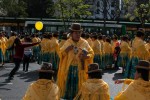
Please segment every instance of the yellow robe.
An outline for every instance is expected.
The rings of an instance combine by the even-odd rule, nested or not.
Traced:
[[[104,45],[104,53],[107,54],[112,54],[113,53],[111,44],[107,42],[105,42]]]
[[[41,51],[42,53],[46,53],[49,52],[48,41],[50,41],[50,39],[43,38],[40,44],[41,46]]]
[[[61,99],[59,97],[59,89],[57,85],[55,84],[50,80],[42,79],[40,79],[30,85],[27,90],[25,95],[24,96],[22,100],[57,100]]]
[[[133,55],[132,53],[133,57],[137,57],[142,60],[149,60],[150,59],[150,55],[148,50],[146,49],[145,44],[143,40],[137,37],[136,37],[133,42],[133,47],[132,45],[133,49]]]
[[[83,82],[85,82],[87,78],[88,78],[86,73],[88,70],[87,66],[91,63],[93,62],[93,57],[94,53],[92,49],[86,40],[85,40],[81,38],[80,38],[79,42],[76,43],[72,41],[72,38],[71,38],[69,39],[68,39],[65,43],[60,49],[60,61],[58,73],[58,82],[57,82],[60,89],[61,95],[62,96],[64,96],[66,85],[66,83],[68,72],[70,65],[78,65],[78,70],[79,70],[78,74],[79,78],[79,84],[78,88],[80,89],[81,86]],[[69,45],[73,45],[77,47],[82,49],[86,49],[88,51],[88,55],[90,58],[85,60],[85,63],[84,70],[81,70],[81,63],[79,59],[79,53],[75,55],[73,51],[74,50],[72,50],[67,53],[65,51],[68,46],[71,46]]]
[[[77,95],[74,99],[75,100],[110,100],[110,97],[109,88],[108,84],[101,79],[88,79],[87,81],[83,83],[81,88]]]
[[[91,38],[88,38],[87,41],[91,47],[93,47],[93,43]]]
[[[106,43],[102,40],[99,40],[99,41],[101,45],[101,52],[103,56],[104,53],[104,43]]]
[[[98,40],[94,40],[96,41],[93,41],[93,47],[92,48],[94,52],[94,54],[98,54],[101,55],[102,54],[101,51],[101,45],[99,41]]]
[[[114,99],[115,100],[150,100],[150,82],[149,81],[145,81],[141,79],[139,79],[132,81],[128,81],[128,83],[130,83],[126,90],[125,90],[117,95]]]
[[[56,52],[59,56],[59,44],[57,39],[53,37],[50,41],[49,48],[48,46],[48,51],[51,53]]]
[[[120,46],[121,50],[120,55],[125,54],[129,55],[127,56],[130,57],[131,59],[132,51],[128,43],[124,41],[122,41]]]
[[[148,44],[145,44],[146,49],[149,51],[149,55],[150,53],[150,43],[146,43]]]
[[[2,52],[3,56],[4,56],[7,48],[6,47],[7,40],[6,42],[5,39],[2,37],[0,40],[0,48]]]
[[[61,42],[59,44],[59,48],[61,48],[64,44],[66,41],[67,40],[61,40]]]
[[[14,41],[16,38],[16,36],[12,36],[8,39],[7,44],[7,48],[11,47],[13,45]]]

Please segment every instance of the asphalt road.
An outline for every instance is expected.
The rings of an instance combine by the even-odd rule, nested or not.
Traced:
[[[22,64],[19,70],[16,75],[15,75],[13,80],[9,81],[6,80],[10,71],[11,71],[14,66],[14,64],[10,63],[8,63],[3,66],[5,67],[0,67],[0,98],[3,100],[21,100],[21,99],[24,95],[29,84],[38,79],[38,73],[35,71],[40,68],[40,65],[39,65],[35,63],[30,63],[29,70],[30,71],[26,73],[22,71]],[[105,70],[103,75],[103,79],[109,84],[110,90],[110,94],[112,98],[121,90],[122,84],[116,85],[114,84],[114,80],[118,79],[122,79],[123,77],[122,73],[121,75],[121,70],[118,70],[118,71],[110,69],[111,70]]]

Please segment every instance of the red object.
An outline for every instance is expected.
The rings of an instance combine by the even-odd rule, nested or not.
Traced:
[[[14,58],[17,58],[22,59],[24,54],[24,48],[36,45],[36,44],[40,44],[38,43],[28,44],[24,44],[20,43],[22,44],[16,45],[14,49],[15,49],[15,53]]]

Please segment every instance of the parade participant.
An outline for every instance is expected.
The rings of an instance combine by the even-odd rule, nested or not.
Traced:
[[[24,48],[36,45],[37,44],[39,44],[39,41],[38,43],[26,44],[22,44],[19,38],[16,38],[14,41],[14,42],[11,48],[8,49],[14,49],[15,50],[14,53],[15,51],[14,60],[13,58],[15,65],[15,66],[10,73],[8,79],[9,80],[13,79],[14,74],[15,74],[20,67],[20,64],[23,58],[24,52]]]
[[[23,71],[28,72],[29,63],[33,54],[32,49],[32,47],[28,47],[24,49],[23,63]],[[32,41],[30,37],[28,36],[24,38],[24,40],[23,44],[32,44]]]
[[[100,67],[102,62],[101,56],[102,58],[101,54],[102,56],[101,51],[101,45],[97,38],[97,34],[93,34],[91,38],[93,42],[93,47],[92,48],[94,52],[94,63],[98,63],[99,65]],[[101,67],[101,69],[102,69],[102,68]]]
[[[150,55],[150,37],[148,37],[147,43],[145,45],[146,48],[149,52]]]
[[[114,69],[119,69],[118,62],[118,60],[120,53],[121,50],[119,42],[116,43],[116,48],[115,46],[113,55],[114,65]]]
[[[53,70],[55,71],[55,75],[53,76],[56,76],[55,78],[56,80],[58,68],[59,64],[59,51],[60,47],[59,49],[59,43],[58,36],[59,36],[58,32],[55,32],[53,35],[53,36],[50,42],[48,52],[49,50],[50,56],[50,63],[54,64],[53,65]]]
[[[116,44],[120,43],[118,41],[118,37],[115,33],[112,38],[112,52],[116,51],[115,50]]]
[[[50,63],[43,63],[43,64],[40,70],[38,70],[39,74],[39,79],[36,81],[30,84],[22,100],[60,100],[59,95],[59,90],[58,86],[54,83],[52,79],[54,71],[52,69],[52,64]]]
[[[35,45],[34,47],[33,45],[33,55],[32,59],[33,61],[37,61],[38,59],[38,54],[39,50],[38,52],[39,45]],[[39,42],[36,36],[36,34],[33,34],[32,37],[32,43],[35,43],[40,42],[40,40]]]
[[[12,32],[10,37],[9,38],[7,42],[7,49],[11,47],[12,47],[13,44],[15,39],[16,39],[16,33],[14,32]],[[6,50],[8,51],[8,54],[10,62],[12,62],[13,57],[14,53],[13,50],[9,51],[10,50]]]
[[[131,78],[134,78],[135,68],[136,67],[133,67],[137,65],[139,60],[150,60],[150,55],[148,50],[146,49],[145,44],[143,40],[144,38],[144,33],[145,35],[144,31],[140,30],[138,30],[137,34],[136,32],[136,37],[133,41],[132,46],[132,60],[131,65],[131,69],[130,71],[129,69],[130,73],[129,77]],[[130,67],[129,65],[128,67]]]
[[[112,52],[113,54],[112,49],[112,47],[110,38],[107,37],[105,42],[104,43],[104,51],[105,55],[104,53],[103,66],[104,68],[102,69],[106,69],[107,67],[111,67],[111,66],[113,62],[113,57]]]
[[[0,35],[0,62],[2,65],[3,67],[4,63],[4,58],[6,50],[6,42],[3,38],[3,36],[1,32]]]
[[[114,99],[115,100],[149,100],[150,96],[150,62],[143,60],[142,60],[136,65],[135,69],[136,67],[136,71],[134,80],[129,79],[121,80],[116,80],[115,83],[117,84],[125,82],[123,83],[128,84],[130,85],[127,87],[128,88],[118,94]]]
[[[93,58],[93,54],[94,54],[92,49],[89,45],[87,41],[81,38],[81,30],[82,32],[81,25],[78,23],[73,23],[71,26],[70,30],[71,36],[60,49],[60,63],[58,73],[58,86],[60,87],[61,97],[65,99],[73,99],[77,93],[81,86],[83,82],[85,82],[87,78],[87,74],[86,73],[88,69],[87,66],[91,63],[92,63]]]
[[[88,71],[87,73],[89,77],[87,81],[82,84],[81,88],[78,93],[74,99],[75,100],[110,100],[109,86],[108,85],[104,80],[103,82],[102,75],[102,71],[103,70],[99,69],[99,67],[97,63],[92,63],[94,64],[90,64],[88,67]]]
[[[40,56],[38,57],[39,59],[38,60],[40,61],[38,61],[40,65],[42,62],[49,62],[50,60],[49,52],[49,48],[48,44],[50,40],[49,33],[45,33],[44,35],[43,33],[43,37],[42,40],[40,44],[41,51],[40,52]]]
[[[130,45],[129,47],[128,38],[127,36],[123,36],[122,38],[121,45],[120,46],[121,50],[119,58],[119,62],[118,60],[119,64],[117,64],[121,67],[124,67],[122,69],[122,73],[126,72],[125,73],[125,77],[127,77],[128,73],[128,69],[127,66],[130,62],[132,54],[132,51]]]

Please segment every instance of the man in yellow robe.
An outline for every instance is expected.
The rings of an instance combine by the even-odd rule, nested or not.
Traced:
[[[25,95],[24,96],[22,100],[60,100],[59,95],[59,89],[57,85],[52,81],[52,75],[54,72],[52,69],[52,64],[48,63],[43,63],[43,64],[40,70],[38,70],[39,72],[39,79],[36,81],[32,83],[31,84],[28,88]]]
[[[88,70],[89,79],[85,82],[83,83],[81,88],[77,95],[74,99],[75,100],[110,100],[110,98],[109,87],[107,83],[102,80],[102,71],[103,70],[99,69],[99,67],[97,63],[92,63],[94,64],[90,64]]]
[[[125,82],[124,83],[124,84],[128,84],[130,85],[126,88],[128,89],[126,89],[121,92],[116,96],[115,96],[114,100],[149,100],[150,98],[150,62],[143,60],[141,60],[136,67],[136,69],[135,80],[131,80],[127,79],[123,80],[118,80],[114,82],[118,84],[119,83]]]
[[[60,49],[60,63],[58,73],[58,86],[60,87],[61,97],[65,99],[73,99],[77,93],[80,88],[82,83],[86,81],[87,77],[86,73],[87,71],[87,65],[91,63],[92,63],[93,58],[93,54],[94,54],[92,49],[86,40],[81,38],[81,30],[82,32],[81,25],[78,23],[73,23],[71,26],[70,31],[71,29],[71,36]]]

